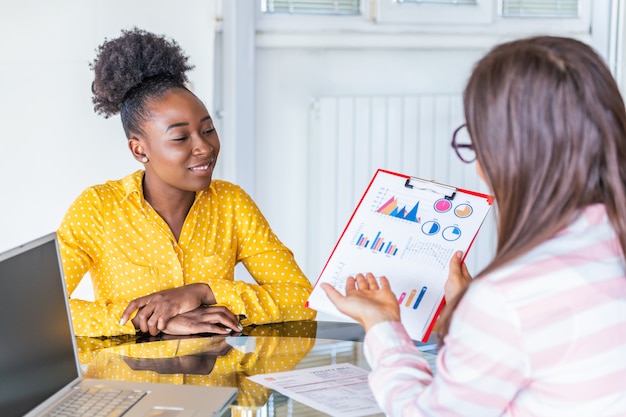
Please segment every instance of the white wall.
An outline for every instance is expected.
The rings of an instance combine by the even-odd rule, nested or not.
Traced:
[[[472,65],[485,51],[479,48],[461,50],[399,49],[373,49],[369,48],[347,49],[305,49],[259,48],[257,52],[257,141],[258,155],[257,200],[279,237],[292,248],[298,261],[313,282],[324,265],[309,263],[305,255],[311,245],[324,245],[329,255],[334,242],[319,242],[311,241],[306,228],[306,219],[310,216],[306,187],[310,177],[318,175],[308,170],[310,131],[309,119],[311,100],[316,97],[331,95],[379,96],[433,94],[457,94],[461,92]],[[358,185],[358,192],[362,192],[367,184]],[[421,172],[405,172],[405,174],[418,176]],[[335,234],[338,239],[341,229]]]
[[[311,140],[310,112],[312,100],[321,96],[407,96],[425,94],[460,94],[475,62],[494,45],[506,40],[537,34],[552,34],[575,37],[596,47],[603,55],[607,56],[610,25],[610,1],[583,2],[588,7],[594,6],[594,11],[578,21],[565,23],[553,22],[549,25],[542,19],[505,20],[497,16],[494,0],[490,18],[477,23],[451,24],[430,22],[413,25],[378,24],[359,18],[279,16],[259,16],[256,53],[257,153],[256,199],[278,235],[295,253],[298,261],[313,282],[324,265],[308,256],[313,245],[324,246],[329,254],[332,249],[332,242],[315,241],[307,230],[307,218],[312,214],[308,205],[306,185],[316,180],[317,173],[308,169]],[[474,273],[481,269],[492,257],[492,253],[484,253],[470,267]],[[480,235],[479,239],[495,239],[494,228]],[[415,172],[404,172],[410,175],[422,176],[418,166]],[[439,15],[443,21],[446,17],[443,9]],[[430,178],[443,183],[446,178]],[[360,184],[357,189],[362,190],[366,184]]]
[[[58,0],[51,2],[40,0],[3,0],[0,4],[0,155],[0,181],[2,192],[0,203],[0,252],[56,229],[68,205],[86,186],[121,177],[141,167],[131,157],[118,116],[106,120],[93,112],[90,88],[93,77],[88,65],[95,57],[95,50],[106,38],[118,37],[120,30],[135,26],[174,38],[190,57],[190,62],[197,67],[189,75],[195,91],[211,111],[213,92],[213,52],[215,1],[189,0]]]

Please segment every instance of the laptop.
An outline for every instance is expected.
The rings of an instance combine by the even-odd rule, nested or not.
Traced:
[[[230,414],[230,405],[236,398],[237,388],[100,380],[83,378],[81,372],[55,233],[52,233],[0,254],[0,388],[0,413],[3,417],[18,416],[47,416],[53,408],[66,401],[69,396],[76,396],[81,387],[90,391],[103,390],[111,397],[121,390],[125,402],[135,403],[128,411],[123,413],[124,417],[146,417],[221,416]],[[78,411],[76,415],[87,416],[97,415],[97,411],[88,406],[88,411]],[[113,411],[104,411],[106,415],[121,415],[121,406],[114,406]],[[113,404],[112,398],[108,403]]]

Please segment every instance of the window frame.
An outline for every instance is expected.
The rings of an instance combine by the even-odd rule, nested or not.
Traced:
[[[434,25],[443,25],[458,24],[470,26],[475,25],[484,25],[494,23],[496,0],[476,0],[476,5],[427,4],[407,3],[402,3],[392,0],[364,0],[376,5],[375,16],[376,22],[383,23],[415,25],[416,24],[429,26]],[[370,11],[375,12],[373,11],[370,6]],[[500,4],[500,0],[496,1]]]
[[[516,36],[538,32],[547,33],[559,33],[584,35],[589,33],[594,8],[605,7],[600,4],[610,0],[597,0],[593,5],[591,0],[580,0],[580,13],[578,18],[502,17],[502,0],[477,0],[477,6],[458,5],[399,3],[394,0],[360,0],[361,15],[286,14],[282,13],[271,14],[263,13],[261,9],[261,0],[256,3],[256,27],[258,32],[323,32],[382,33],[447,33],[452,29],[458,34],[468,34],[487,31],[494,34]]]

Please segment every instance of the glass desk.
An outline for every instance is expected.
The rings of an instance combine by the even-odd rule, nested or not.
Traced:
[[[237,387],[239,391],[237,399],[233,404],[230,411],[232,416],[268,417],[289,416],[303,417],[328,415],[249,380],[246,376],[343,363],[350,363],[366,369],[370,369],[363,355],[363,330],[359,324],[336,322],[308,322],[304,321],[245,327],[241,335],[233,336],[196,335],[192,337],[148,337],[140,335],[114,338],[77,338],[81,366],[84,376],[90,378],[181,384],[187,384]],[[434,360],[434,344],[429,343],[423,347],[429,360]]]

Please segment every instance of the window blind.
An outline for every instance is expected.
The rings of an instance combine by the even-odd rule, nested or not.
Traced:
[[[289,14],[311,14],[344,15],[356,15],[360,14],[360,0],[262,0],[262,12],[272,14],[286,13]]]
[[[579,0],[502,0],[502,16],[506,17],[553,18],[575,18],[579,17]]]
[[[395,0],[399,3],[405,3],[428,4],[433,4],[454,5],[476,5],[478,0]]]

